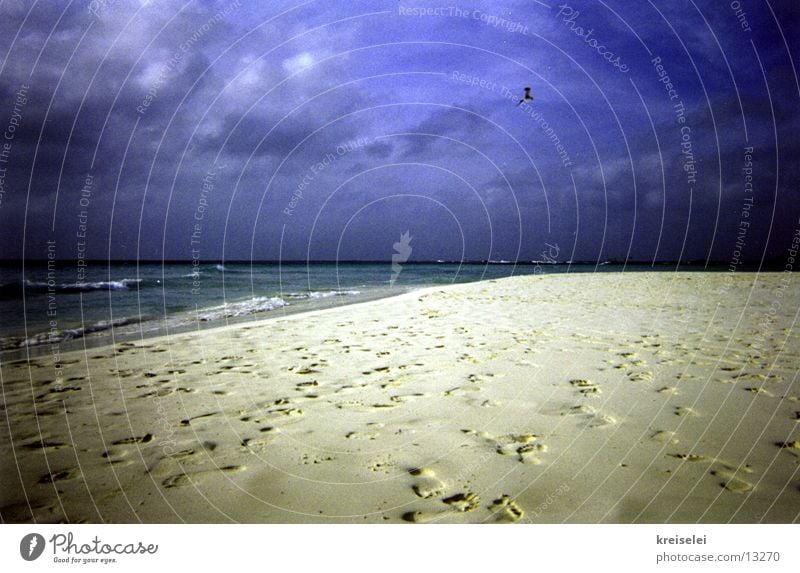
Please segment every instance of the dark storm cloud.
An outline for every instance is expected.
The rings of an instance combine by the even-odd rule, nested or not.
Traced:
[[[413,129],[412,133],[423,134],[419,137],[411,138],[407,148],[403,154],[404,158],[414,158],[419,159],[430,153],[436,144],[442,141],[434,137],[425,137],[426,133],[438,136],[446,136],[458,139],[468,139],[470,135],[478,132],[483,128],[490,128],[475,110],[467,109],[443,108],[445,109],[435,109],[429,116]]]
[[[305,258],[310,244],[312,257],[389,258],[392,243],[407,229],[416,237],[415,258],[537,258],[546,244],[559,244],[563,259],[729,259],[742,216],[744,149],[754,148],[755,191],[745,254],[752,260],[780,256],[798,223],[798,107],[796,9],[742,1],[749,31],[728,3],[694,2],[468,2],[444,6],[432,2],[248,3],[231,0],[143,3],[127,0],[100,0],[88,3],[6,1],[0,7],[0,129],[18,123],[3,164],[2,257],[41,257],[46,239],[57,239],[61,257],[75,256],[77,215],[88,210],[90,256],[189,258],[199,207],[203,206],[201,251],[204,258]],[[688,182],[681,127],[688,127],[695,179]],[[652,62],[659,57],[677,93],[672,100]],[[517,108],[523,86],[533,86],[534,102]],[[88,175],[93,181],[88,207],[80,202]],[[685,105],[685,124],[677,123],[676,99]],[[602,55],[604,50],[619,58],[625,72]],[[26,85],[26,103],[20,107],[18,93]]]

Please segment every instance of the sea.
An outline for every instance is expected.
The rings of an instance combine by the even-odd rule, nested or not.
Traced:
[[[0,356],[7,360],[15,355],[29,356],[46,352],[47,345],[58,344],[61,351],[219,326],[243,321],[263,319],[383,298],[426,287],[533,274],[660,270],[649,265],[593,264],[512,263],[507,261],[471,263],[450,262],[393,264],[389,262],[205,263],[194,261],[171,263],[126,262],[94,263],[78,268],[74,262],[37,262],[0,263]],[[661,270],[676,270],[665,265]]]

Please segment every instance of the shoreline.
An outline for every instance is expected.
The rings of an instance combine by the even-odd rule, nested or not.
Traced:
[[[343,306],[356,305],[398,296],[430,288],[443,288],[528,276],[546,276],[610,274],[626,275],[621,271],[595,271],[591,272],[575,271],[564,273],[545,273],[529,275],[521,274],[497,278],[486,278],[473,281],[428,285],[407,286],[402,291],[395,293],[372,287],[372,291],[367,293],[364,300],[351,300],[336,297],[318,300],[315,307],[310,308],[298,307],[296,303],[239,317],[231,317],[214,321],[196,321],[182,323],[176,326],[166,326],[164,316],[144,315],[137,317],[124,317],[113,319],[131,321],[123,325],[105,329],[99,332],[65,340],[4,349],[0,349],[0,361],[14,361],[24,358],[37,358],[49,355],[54,343],[64,348],[60,354],[88,349],[93,349],[122,342],[139,341],[188,333],[197,333],[212,329],[308,313]],[[628,275],[657,274],[720,274],[730,280],[735,276],[757,276],[783,273],[779,270],[759,271],[755,269],[741,269],[735,275],[717,267],[708,270],[692,267],[679,270],[670,270],[666,268],[654,269],[650,271],[628,271]],[[138,327],[143,324],[155,324],[144,333]],[[44,332],[37,332],[27,338],[42,336]],[[22,340],[26,337],[20,334],[13,336]],[[282,293],[278,293],[276,297],[283,298]],[[720,287],[724,291],[729,287]],[[87,326],[83,324],[75,329]],[[228,304],[236,304],[236,300]]]
[[[536,277],[563,276],[559,273],[535,275],[514,275],[510,277],[484,279],[470,282],[408,287],[405,291],[394,294],[382,293],[374,293],[368,300],[329,299],[329,306],[321,308],[298,308],[292,304],[247,316],[208,321],[207,326],[178,328],[169,333],[157,332],[142,335],[141,331],[135,330],[119,336],[110,334],[115,329],[109,329],[108,333],[84,336],[56,343],[45,343],[0,351],[0,359],[15,361],[28,357],[25,351],[29,351],[30,358],[39,358],[53,354],[50,350],[53,344],[68,347],[57,354],[64,354],[92,349],[100,349],[120,343],[136,341],[144,342],[154,339],[166,339],[186,335],[190,336],[219,329],[235,328],[242,325],[306,315],[347,306],[360,305],[404,296],[428,290],[448,289],[464,285],[487,283],[529,276]],[[572,275],[593,275],[597,273],[572,273]],[[702,272],[694,269],[680,272]],[[670,271],[652,271],[659,274]],[[193,324],[204,324],[204,321],[198,321]],[[118,332],[125,327],[115,327]],[[156,321],[164,321],[163,316]],[[324,304],[324,298],[319,303]],[[635,273],[639,275],[647,273]]]
[[[2,363],[7,424],[0,432],[3,460],[17,459],[17,469],[5,464],[0,512],[4,521],[341,523],[464,522],[568,523],[791,522],[800,516],[798,417],[800,393],[796,380],[800,340],[791,320],[800,305],[798,288],[780,291],[781,310],[767,323],[783,273],[726,277],[717,273],[651,273],[522,276],[424,288],[385,298],[190,332],[64,353],[60,374],[49,357]]]
[[[184,334],[199,333],[219,328],[234,327],[238,325],[282,318],[341,307],[366,303],[396,297],[418,289],[413,288],[393,294],[382,292],[373,292],[365,294],[365,300],[351,300],[345,297],[333,297],[318,300],[313,308],[298,307],[297,303],[291,303],[281,307],[244,316],[210,321],[197,320],[192,323],[183,323],[176,327],[170,327],[172,332],[164,333],[164,317],[137,319],[123,318],[132,322],[121,326],[116,326],[100,332],[56,342],[46,342],[39,344],[0,350],[0,360],[13,361],[28,357],[33,358],[49,355],[54,344],[65,347],[59,354],[79,351],[83,349],[95,349],[123,342],[144,341],[154,338],[172,337]],[[143,333],[136,326],[153,322],[157,325]]]

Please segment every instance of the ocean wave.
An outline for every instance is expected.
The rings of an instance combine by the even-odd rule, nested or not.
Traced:
[[[205,308],[198,311],[198,320],[206,322],[227,318],[242,317],[273,310],[289,305],[286,301],[278,297],[256,297],[249,300],[224,304],[217,306]]]
[[[0,340],[0,350],[5,350],[39,346],[47,344],[58,343],[81,338],[87,335],[108,330],[114,328],[140,323],[148,319],[145,317],[123,317],[112,320],[103,320],[84,327],[47,331],[36,334],[27,338],[21,337],[6,337]]]
[[[0,284],[0,298],[21,298],[23,294],[64,293],[68,294],[104,290],[129,290],[131,286],[142,284],[142,279],[130,279],[126,278],[118,281],[106,281],[63,283],[57,283],[53,281],[35,281],[28,279],[10,282],[11,283]]]
[[[221,264],[217,264],[214,268],[216,271],[227,274],[252,274],[253,272],[251,268],[232,268]]]
[[[285,295],[286,298],[294,300],[317,299],[328,298],[338,296],[352,296],[361,294],[361,292],[356,290],[348,290],[344,291],[311,291],[304,293],[289,293]]]

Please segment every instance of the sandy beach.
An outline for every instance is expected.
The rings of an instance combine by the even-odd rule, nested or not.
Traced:
[[[60,522],[549,523],[796,522],[800,513],[800,391],[797,382],[800,340],[795,322],[800,304],[798,278],[788,273],[625,273],[519,277],[423,290],[373,302],[106,347],[2,363],[2,479],[0,513],[4,522]]]

